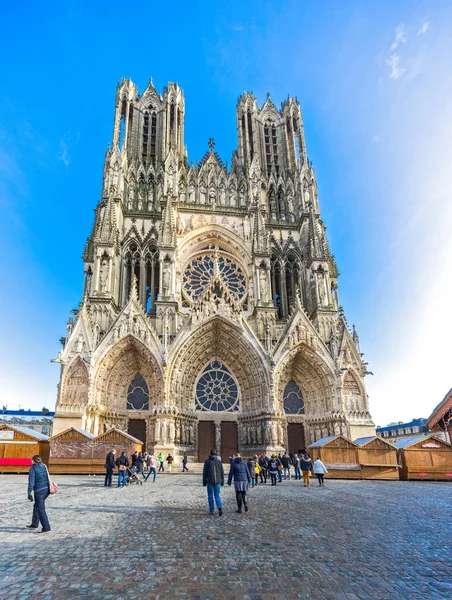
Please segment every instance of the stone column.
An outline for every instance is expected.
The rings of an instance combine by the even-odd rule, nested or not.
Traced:
[[[215,423],[215,441],[217,456],[221,456],[221,423]]]
[[[140,260],[140,276],[139,289],[138,291],[139,295],[139,299],[144,310],[146,301],[145,299],[146,287],[146,265],[145,261],[142,257]]]

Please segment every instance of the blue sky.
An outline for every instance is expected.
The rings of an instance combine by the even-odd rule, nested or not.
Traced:
[[[262,104],[268,91],[277,105],[289,94],[299,97],[303,111],[308,153],[316,169],[322,213],[340,270],[340,297],[350,324],[355,323],[373,376],[367,379],[371,410],[377,424],[428,415],[452,385],[451,351],[452,175],[450,164],[452,129],[452,92],[451,51],[452,4],[447,1],[295,1],[289,2],[133,2],[27,2],[2,6],[0,49],[3,60],[0,87],[0,235],[2,249],[0,311],[0,402],[10,408],[54,406],[59,367],[48,361],[57,354],[70,308],[76,308],[82,292],[83,268],[80,258],[100,193],[103,159],[112,132],[115,88],[121,77],[129,77],[143,90],[151,76],[160,92],[168,80],[180,82],[186,97],[185,139],[191,161],[202,157],[212,135],[221,158],[229,160],[236,145],[235,102],[243,90],[253,91]]]

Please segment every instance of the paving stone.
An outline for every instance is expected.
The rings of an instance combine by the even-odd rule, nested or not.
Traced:
[[[234,490],[226,486],[222,491],[224,517],[207,515],[206,492],[196,475],[179,475],[157,478],[156,484],[105,489],[101,479],[81,476],[59,476],[60,492],[46,501],[52,532],[44,537],[23,528],[30,522],[32,505],[27,501],[25,476],[1,475],[0,480],[0,600],[70,600],[78,598],[176,600],[325,600],[448,599],[452,597],[450,540],[452,528],[448,518],[452,488],[449,483],[328,481],[325,488],[304,488],[293,479],[273,487],[261,485],[249,492],[249,513],[236,515]]]

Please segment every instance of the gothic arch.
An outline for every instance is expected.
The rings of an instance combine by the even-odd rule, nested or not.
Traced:
[[[283,412],[283,396],[285,387],[290,380],[294,380],[302,392],[305,409],[306,418],[315,418],[323,416],[334,409],[333,387],[332,383],[333,377],[328,368],[319,357],[303,344],[301,344],[286,354],[276,368],[275,377],[275,408]]]
[[[367,410],[366,396],[361,379],[352,369],[348,369],[344,374],[342,380],[342,397],[345,410],[352,411],[362,411]]]
[[[243,264],[248,264],[251,259],[249,251],[249,246],[240,236],[221,225],[215,224],[209,224],[201,228],[199,228],[185,236],[179,248],[179,259],[181,264],[185,263],[191,255],[211,244],[218,245],[238,258]]]
[[[89,376],[87,368],[85,364],[81,358],[78,356],[67,366],[67,372],[63,380],[61,398],[58,405],[66,405],[82,407],[87,405],[88,401],[89,385]]]
[[[136,374],[140,373],[147,383],[149,394],[149,404],[150,408],[163,402],[163,372],[157,359],[148,347],[135,338],[130,335],[116,342],[101,360],[94,377],[94,395],[96,403],[103,405],[107,409],[125,413],[126,409],[127,395],[130,383]]]
[[[194,394],[195,384],[207,363],[215,358],[224,362],[236,379],[240,389],[240,411],[245,412],[266,408],[270,391],[270,378],[263,358],[252,344],[243,331],[238,327],[220,317],[214,317],[197,328],[176,348],[172,354],[168,371],[168,396],[177,401],[183,410],[195,410]]]

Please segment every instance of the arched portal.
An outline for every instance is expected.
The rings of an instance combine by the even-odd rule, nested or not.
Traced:
[[[291,451],[297,451],[323,435],[322,425],[318,427],[320,435],[316,435],[316,426],[310,424],[323,419],[334,410],[333,386],[331,384],[333,377],[328,365],[308,346],[301,344],[286,354],[278,366],[275,375],[275,409],[285,412],[288,424],[288,444]]]
[[[101,360],[94,377],[94,396],[96,404],[109,416],[109,424],[118,426],[125,429],[146,443],[146,428],[150,411],[155,405],[163,403],[163,375],[161,366],[151,350],[133,336],[127,336],[116,343]],[[111,415],[115,415],[116,421],[112,422]]]
[[[169,396],[176,400],[182,410],[195,411],[199,422],[197,445],[198,457],[204,457],[211,447],[216,447],[225,461],[231,452],[238,449],[239,418],[257,411],[261,411],[268,407],[270,390],[269,374],[262,356],[240,327],[218,316],[201,325],[182,343],[171,358],[169,372]]]

